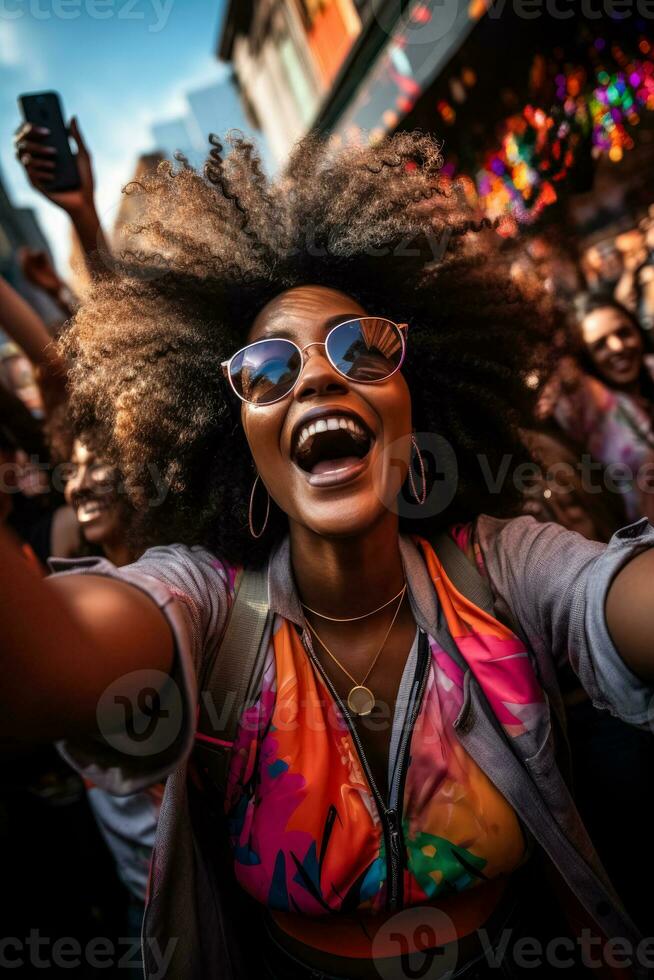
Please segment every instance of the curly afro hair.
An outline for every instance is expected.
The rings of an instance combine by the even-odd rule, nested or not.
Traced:
[[[178,167],[163,163],[155,174],[127,187],[126,194],[139,194],[138,253],[124,254],[109,275],[97,281],[62,342],[70,363],[70,402],[78,429],[102,432],[104,454],[121,469],[133,508],[132,533],[139,547],[176,541],[204,544],[224,558],[241,563],[259,561],[287,524],[276,507],[264,538],[254,543],[248,532],[248,502],[255,471],[240,422],[240,409],[222,374],[220,363],[244,344],[254,317],[270,299],[289,288],[308,284],[329,286],[355,298],[372,314],[411,323],[405,373],[411,393],[415,431],[437,433],[451,443],[459,464],[458,493],[447,510],[417,527],[423,535],[453,522],[471,519],[479,513],[511,514],[521,502],[510,479],[501,494],[491,492],[483,475],[496,474],[508,453],[516,466],[527,458],[518,432],[529,420],[535,393],[533,378],[547,349],[552,320],[541,296],[529,296],[510,277],[500,257],[499,236],[467,208],[460,185],[441,176],[441,145],[429,135],[402,133],[374,147],[338,149],[312,135],[299,143],[284,175],[271,182],[264,174],[254,145],[239,134],[230,134],[228,153],[215,136],[202,174],[180,158]]]

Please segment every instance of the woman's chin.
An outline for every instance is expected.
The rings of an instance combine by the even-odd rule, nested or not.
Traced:
[[[90,522],[82,527],[82,532],[85,540],[90,544],[100,546],[109,539],[111,533],[111,529],[104,521],[97,521],[95,522]]]
[[[350,538],[364,535],[390,514],[373,492],[363,494],[351,495],[349,499],[341,499],[304,508],[298,516],[298,523],[316,535],[327,538]]]

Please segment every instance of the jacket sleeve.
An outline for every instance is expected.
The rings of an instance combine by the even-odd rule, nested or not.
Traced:
[[[492,588],[496,596],[498,612],[504,611],[517,623],[538,658],[551,657],[559,667],[568,661],[596,707],[606,709],[624,721],[643,728],[654,725],[654,688],[637,678],[621,658],[610,637],[605,616],[605,602],[611,583],[620,569],[639,553],[654,546],[654,529],[645,519],[619,530],[607,545],[592,542],[555,524],[541,524],[529,516],[506,521],[481,516],[477,525],[478,541]]]
[[[102,557],[77,560],[50,560],[50,568],[56,574],[94,574],[117,579],[137,587],[153,600],[166,618],[173,635],[175,655],[170,677],[156,679],[158,690],[144,678],[144,701],[124,712],[125,720],[120,729],[104,730],[100,719],[102,699],[121,696],[110,688],[103,695],[97,711],[101,737],[78,738],[61,742],[58,747],[68,762],[97,787],[119,796],[138,792],[164,779],[183,762],[193,748],[196,720],[198,674],[204,659],[219,643],[233,595],[234,571],[202,548],[173,545],[149,549],[136,563],[118,568]]]

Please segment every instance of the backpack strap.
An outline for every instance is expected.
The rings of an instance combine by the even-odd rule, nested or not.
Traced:
[[[267,568],[260,570],[243,570],[223,636],[201,677],[199,710],[195,752],[198,763],[221,794],[225,791],[231,753],[242,714],[260,677],[265,655],[263,640],[269,613]]]
[[[433,540],[433,546],[447,576],[459,592],[477,606],[494,617],[496,616],[494,609],[495,603],[489,581],[483,577],[470,559],[461,549],[447,532],[441,532]]]
[[[441,532],[433,538],[432,544],[448,578],[460,593],[480,608],[500,621],[525,643],[526,649],[530,649],[528,641],[513,618],[507,613],[500,617],[495,609],[495,601],[489,581],[483,577],[470,557],[458,546],[449,533]],[[553,709],[552,718],[557,731],[556,739],[558,750],[559,762],[566,782],[570,784],[572,767],[565,714],[553,692],[545,689]]]

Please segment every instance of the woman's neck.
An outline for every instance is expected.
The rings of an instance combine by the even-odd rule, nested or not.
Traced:
[[[101,546],[104,556],[117,567],[120,567],[129,564],[135,560],[133,554],[122,536],[118,536],[116,539],[108,539],[102,542]]]
[[[338,617],[362,616],[390,599],[400,591],[404,582],[404,574],[400,552],[397,516],[389,512],[380,522],[359,536],[344,538],[322,537],[292,522],[290,530],[291,561],[300,598],[303,603],[327,616]]]

